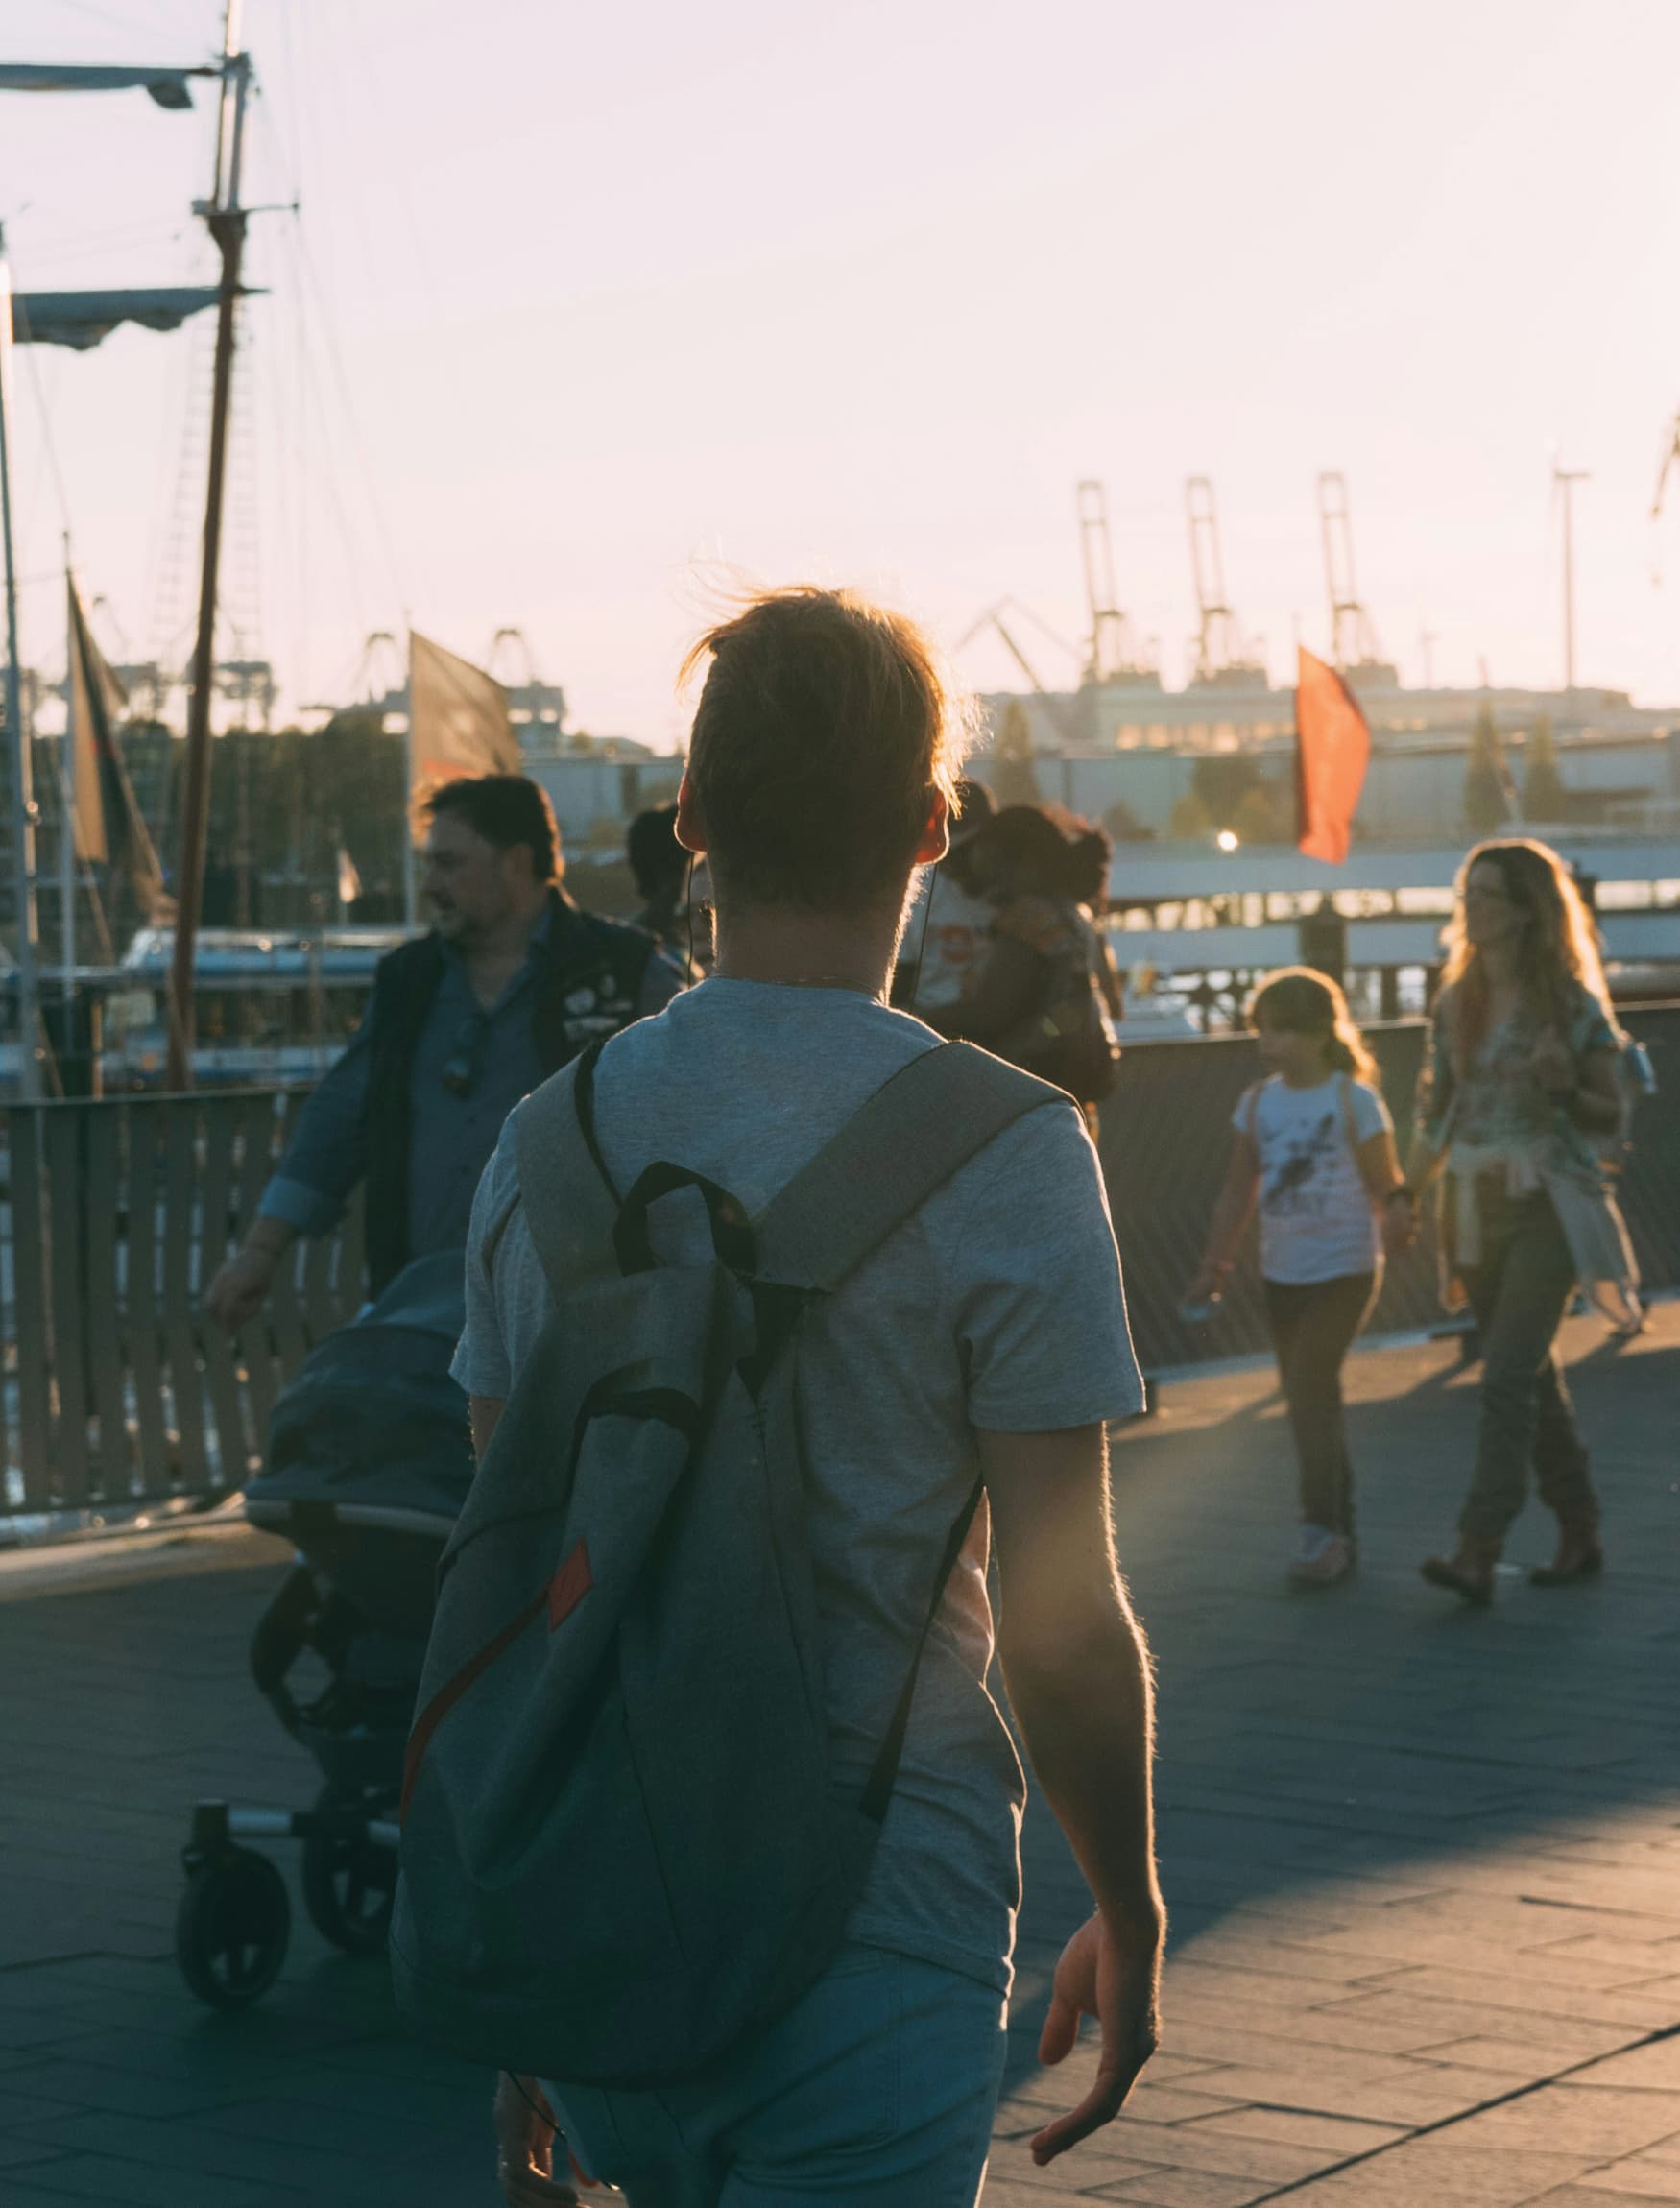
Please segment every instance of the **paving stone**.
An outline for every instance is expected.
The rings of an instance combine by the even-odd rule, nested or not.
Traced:
[[[1506,2008],[1530,2017],[1555,2018],[1565,2024],[1587,2022],[1624,2027],[1623,2039],[1667,2028],[1680,2018],[1680,2002],[1649,1998],[1645,1986],[1609,1991],[1548,1984],[1526,1979],[1519,1980],[1493,1970],[1477,1974],[1438,1967],[1424,1967],[1409,1971],[1393,1982],[1389,1990],[1415,1997],[1446,1999]]]
[[[14,2126],[33,2118],[6,2114],[8,2103],[15,2096],[38,2097],[40,2115],[57,2108],[108,2110],[159,2118],[190,2114],[237,2098],[242,2087],[226,2079],[202,2078],[192,2082],[132,2071],[119,2071],[92,2063],[52,2061],[8,2076],[9,2092],[0,2093],[0,2124]]]
[[[1099,2189],[1130,2177],[1157,2173],[1158,2167],[1117,2148],[1113,2126],[1073,2148],[1042,2169],[1033,2162],[1024,2141],[994,2140],[988,2187],[994,2179],[1036,2186],[1052,2196],[1095,2195]]]
[[[1680,2091],[1599,2089],[1565,2084],[1544,2088],[1465,2121],[1455,2135],[1467,2145],[1478,2148],[1495,2146],[1573,2152],[1599,2159],[1628,2154],[1680,2132]]]
[[[1327,2157],[1338,2160],[1391,2145],[1408,2135],[1403,2127],[1311,2114],[1305,2111],[1252,2105],[1195,2120],[1195,2129],[1239,2138],[1276,2141],[1323,2150]]]
[[[1439,2045],[1455,2038],[1505,2037],[1521,2043],[1532,2043],[1556,2053],[1558,2068],[1576,2058],[1617,2052],[1640,2034],[1623,2027],[1536,2014],[1532,2007],[1500,2007],[1489,2003],[1420,1996],[1406,1991],[1383,1991],[1322,2008],[1315,2014],[1333,2024],[1343,2019],[1377,2022],[1420,2031],[1420,2045]]]
[[[1133,2122],[1124,2116],[1109,2134],[1117,2148],[1140,2161],[1167,2168],[1192,2170],[1228,2176],[1246,2176],[1265,2180],[1272,2186],[1295,2181],[1322,2169],[1335,2157],[1324,2148],[1272,2140],[1260,2140],[1209,2131],[1197,2124],[1165,2127]]]
[[[1586,2172],[1580,2180],[1583,2192],[1602,2205],[1612,2189],[1617,2199],[1636,2198],[1644,2201],[1680,2201],[1680,2169],[1659,2164],[1644,2157],[1621,2159],[1602,2172]]]
[[[1428,2051],[1428,2059],[1459,2068],[1486,2071],[1499,2077],[1502,2085],[1555,2076],[1560,2070],[1570,2069],[1576,2057],[1560,2056],[1555,2050],[1511,2039],[1481,2037],[1438,2044]],[[1575,2075],[1582,2080],[1594,2074],[1582,2071]]]
[[[1094,2197],[1143,2204],[1143,2208],[1247,2208],[1247,2204],[1263,2198],[1271,2188],[1264,2183],[1183,2170],[1155,2172],[1100,2189]]]
[[[1450,1932],[1413,1930],[1390,1923],[1328,1935],[1313,1944],[1328,1951],[1380,1962],[1430,1965],[1458,1972],[1484,1970],[1513,1983],[1534,1981],[1558,1989],[1582,1987],[1609,1992],[1648,1981],[1656,1975],[1648,1957],[1634,1963],[1605,1961],[1570,1953],[1557,1944],[1528,1947],[1474,1940]]]
[[[41,2091],[38,2073],[32,2069],[8,2074],[5,2086],[0,2092],[0,2132],[49,2118],[74,2119],[79,2103],[77,2098]]]
[[[1224,2081],[1232,2094],[1270,2106],[1292,2108],[1315,2115],[1340,2116],[1410,2130],[1462,2117],[1486,2098],[1486,2073],[1468,2089],[1431,2080],[1425,2070],[1398,2080],[1365,2081],[1319,2079],[1298,2071],[1233,2069]]]
[[[1643,2196],[1616,2188],[1616,2173],[1612,2172],[1601,2177],[1595,2177],[1590,2187],[1586,2182],[1568,2185],[1534,2197],[1534,2208],[1648,2208],[1649,2196]]]
[[[1523,2208],[1523,2204],[1547,2199],[1577,2179],[1586,2166],[1578,2159],[1553,2154],[1481,2150],[1439,2138],[1402,2145],[1359,2164],[1318,2177],[1289,2197],[1303,2208]]]
[[[123,2208],[287,2208],[300,2199],[296,2190],[223,2174],[210,2175],[137,2165],[131,2159],[75,2154],[35,2166],[26,2172],[27,2182],[58,2198],[62,2208],[67,2199],[123,2203]]]
[[[34,2140],[27,2140],[0,2134],[0,2171],[15,2171],[28,2166],[36,2166],[56,2156],[60,2150]]]

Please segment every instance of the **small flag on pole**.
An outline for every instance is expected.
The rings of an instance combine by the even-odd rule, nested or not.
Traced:
[[[69,690],[68,732],[73,800],[72,827],[76,857],[84,862],[115,865],[128,874],[143,912],[154,918],[164,900],[161,869],[116,743],[115,727],[127,703],[126,693],[90,634],[73,580],[68,578]]]
[[[491,676],[419,634],[410,633],[410,798],[414,810],[440,783],[468,776],[520,772],[521,751],[509,715],[507,693]]]
[[[1364,780],[1370,751],[1370,730],[1362,710],[1338,672],[1303,647],[1298,649],[1298,681],[1296,694],[1296,762],[1298,847],[1303,853],[1338,866],[1346,862],[1350,847],[1352,827]]]

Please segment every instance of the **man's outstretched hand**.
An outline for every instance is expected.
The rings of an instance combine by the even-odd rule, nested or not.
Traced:
[[[228,1333],[234,1333],[260,1311],[272,1286],[277,1260],[265,1250],[246,1247],[220,1268],[204,1294],[204,1308],[215,1324]]]
[[[1031,2145],[1034,2161],[1042,2167],[1117,2117],[1140,2072],[1156,2050],[1159,2036],[1160,1932],[1123,1947],[1108,1930],[1101,1916],[1092,1917],[1067,1944],[1055,1971],[1050,2004],[1039,2045],[1039,2059],[1048,2067],[1061,2062],[1076,2045],[1082,2015],[1095,2016],[1101,2027],[1101,2057],[1096,2082],[1080,2105],[1035,2135]]]

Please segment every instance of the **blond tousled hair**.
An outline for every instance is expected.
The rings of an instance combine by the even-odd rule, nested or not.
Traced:
[[[799,585],[758,592],[699,638],[684,661],[683,680],[707,668],[692,728],[687,772],[706,829],[713,874],[723,891],[752,903],[799,904],[816,911],[854,910],[875,902],[907,877],[938,795],[954,817],[958,776],[971,740],[971,707],[946,677],[931,642],[915,622],[852,591]]]

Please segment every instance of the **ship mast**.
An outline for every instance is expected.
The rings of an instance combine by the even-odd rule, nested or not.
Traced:
[[[12,395],[12,301],[10,270],[5,257],[4,231],[0,227],[0,552],[3,556],[7,660],[5,695],[5,730],[11,771],[12,808],[11,842],[16,915],[15,941],[17,1028],[20,1057],[19,1094],[27,1102],[38,1101],[41,1091],[39,1042],[38,926],[35,876],[35,813],[29,739],[24,724],[18,632],[9,439]]]
[[[208,810],[213,650],[236,315],[246,221],[239,195],[246,104],[251,73],[250,59],[239,44],[240,0],[227,0],[213,193],[208,201],[196,204],[222,257],[198,618],[188,718],[170,1007],[167,1088],[179,1091],[190,1088],[195,1027],[194,963],[203,892]]]

